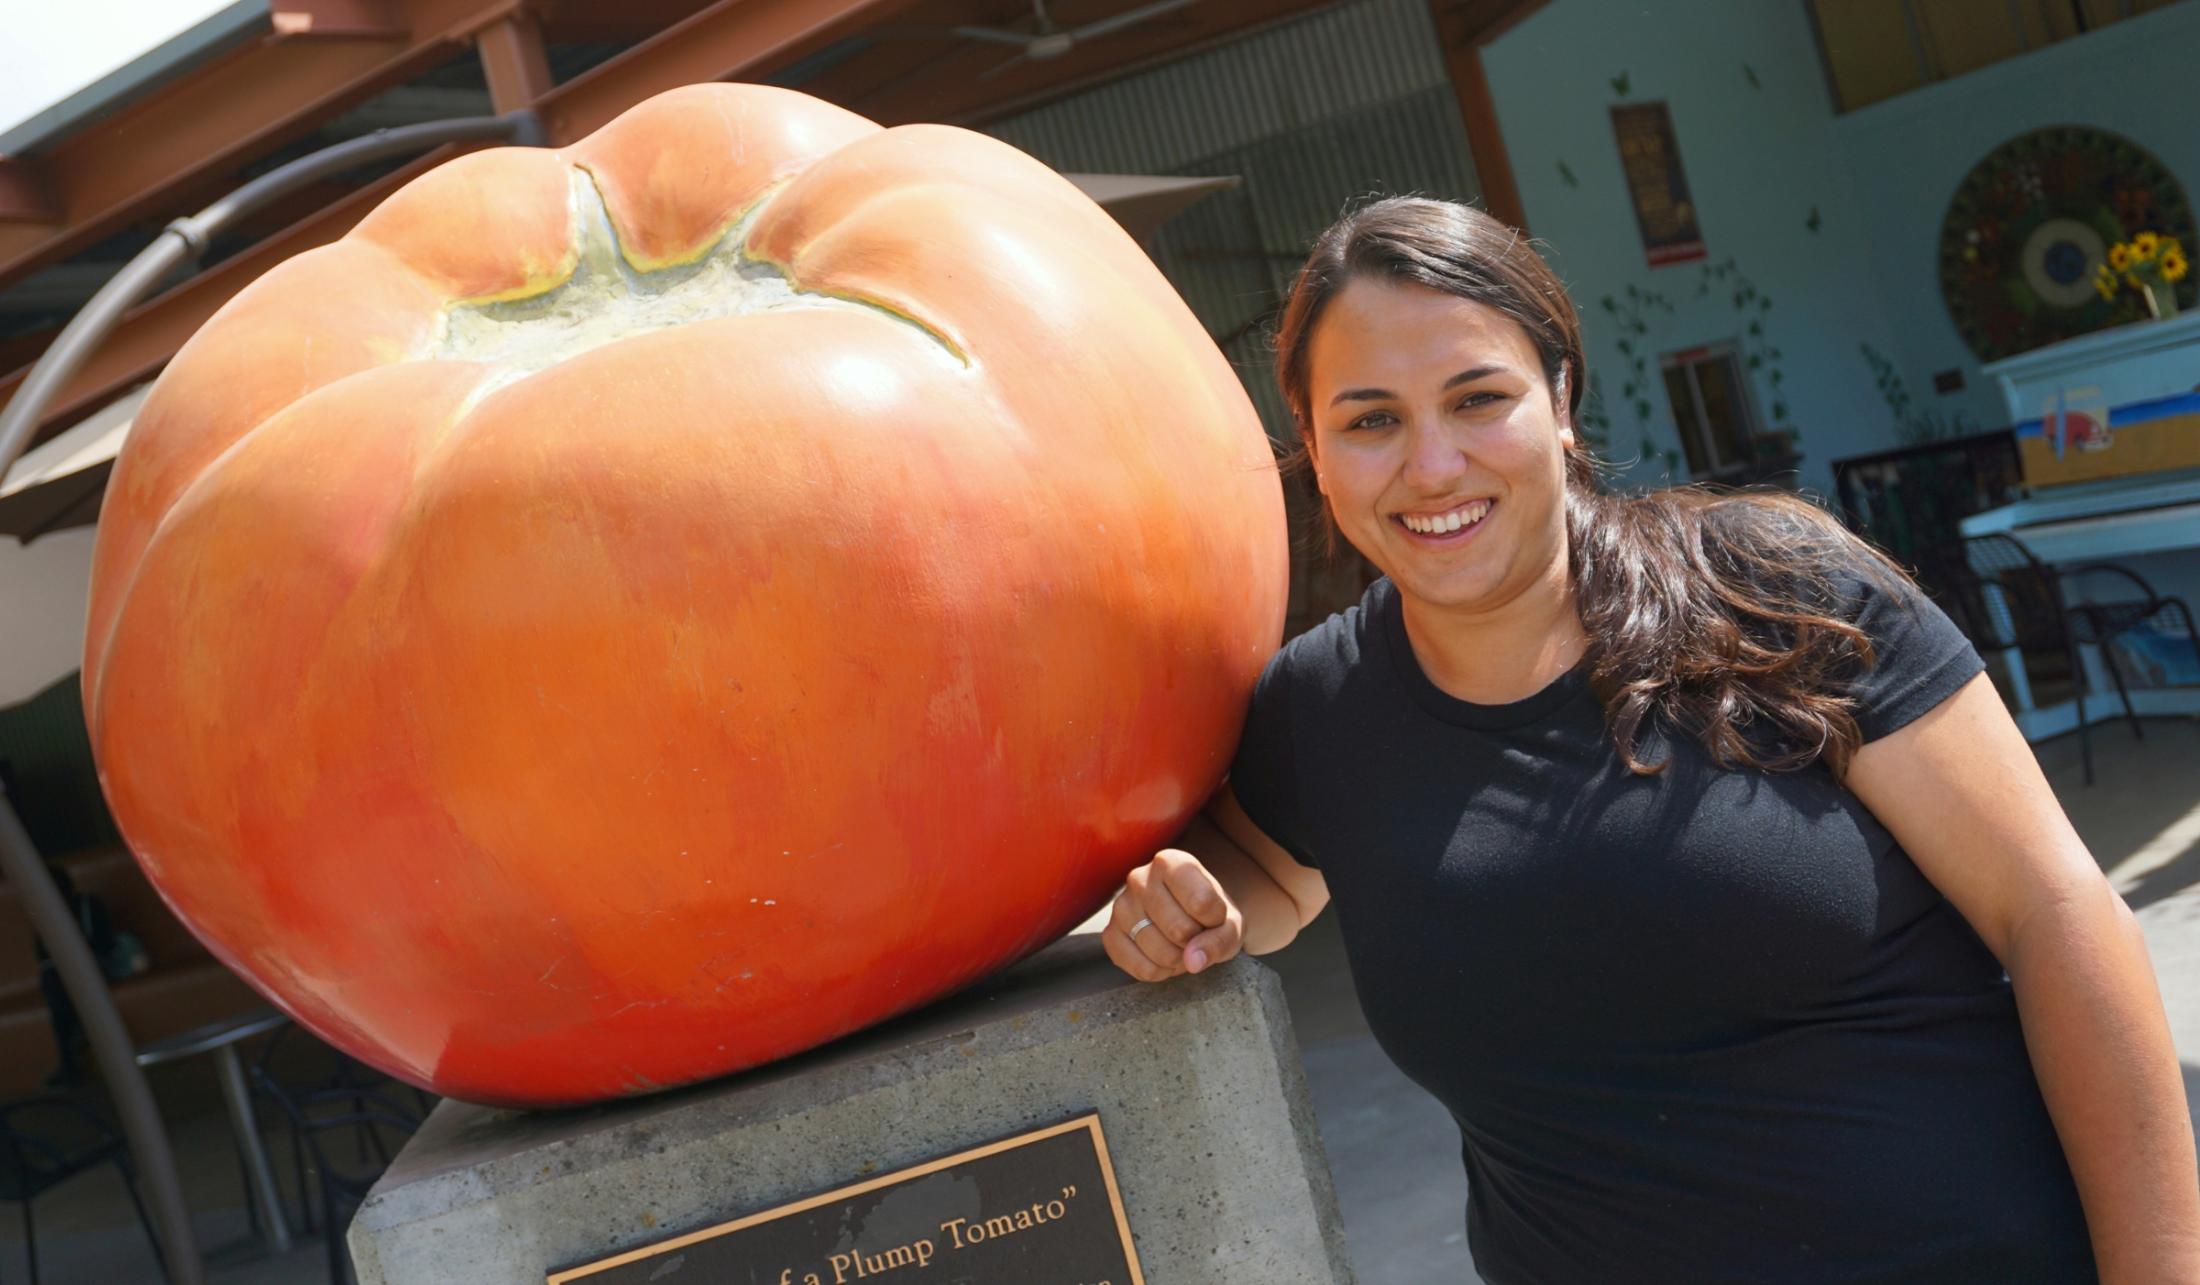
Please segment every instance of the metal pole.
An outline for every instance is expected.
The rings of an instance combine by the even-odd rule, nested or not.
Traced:
[[[471,117],[382,130],[328,147],[273,170],[193,215],[172,221],[159,236],[94,295],[47,348],[0,415],[0,477],[20,455],[48,405],[124,315],[180,263],[198,261],[214,236],[241,216],[314,180],[393,155],[400,155],[447,142],[499,138],[523,141],[541,138],[539,123],[529,111],[501,116]]]
[[[163,1122],[97,964],[8,799],[0,785],[0,871],[17,890],[76,1009],[115,1102],[120,1121],[148,1189],[152,1215],[164,1250],[168,1272],[173,1285],[203,1285],[204,1274]]]
[[[378,159],[452,141],[499,138],[536,146],[543,141],[542,127],[531,111],[467,118],[382,130],[326,148],[273,170],[190,217],[178,219],[93,296],[43,354],[0,415],[0,478],[24,450],[46,407],[125,314],[182,262],[197,263],[212,237],[237,218],[316,179]],[[204,1285],[204,1272],[168,1137],[133,1047],[91,952],[6,795],[0,786],[0,873],[19,890],[26,910],[82,1020],[146,1189],[174,1285]]]

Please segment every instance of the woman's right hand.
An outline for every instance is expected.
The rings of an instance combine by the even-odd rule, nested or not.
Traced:
[[[1155,983],[1185,973],[1196,973],[1236,956],[1242,947],[1244,927],[1241,913],[1220,882],[1192,853],[1179,849],[1163,849],[1146,865],[1132,871],[1114,903],[1102,943],[1112,962],[1136,979]]]

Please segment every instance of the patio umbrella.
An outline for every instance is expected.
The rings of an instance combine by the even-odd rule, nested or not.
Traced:
[[[1184,209],[1216,191],[1241,185],[1238,176],[1168,176],[1072,173],[1064,176],[1110,213],[1142,245],[1159,227]]]
[[[65,432],[25,453],[0,483],[0,535],[10,535],[26,544],[49,532],[96,522],[108,477],[134,417],[151,386],[150,382],[138,385]],[[1236,176],[1183,177],[1111,174],[1070,174],[1065,176],[1116,218],[1135,240],[1143,242],[1170,218],[1210,193],[1240,184]]]

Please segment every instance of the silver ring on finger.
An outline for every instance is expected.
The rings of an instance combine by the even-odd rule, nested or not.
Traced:
[[[1150,918],[1141,917],[1128,931],[1127,937],[1133,943],[1140,932],[1152,926],[1152,922]]]

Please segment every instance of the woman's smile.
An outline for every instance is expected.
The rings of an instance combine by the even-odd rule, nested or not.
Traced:
[[[1481,498],[1454,504],[1440,509],[1423,508],[1393,515],[1393,521],[1404,528],[1417,544],[1448,548],[1462,544],[1480,530],[1496,503],[1492,498]]]

